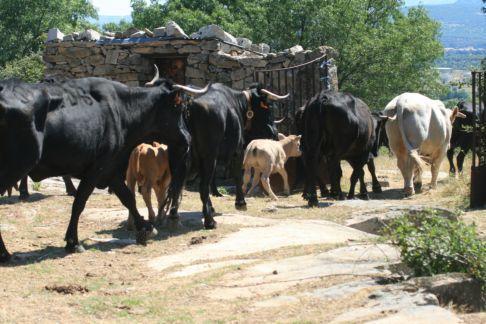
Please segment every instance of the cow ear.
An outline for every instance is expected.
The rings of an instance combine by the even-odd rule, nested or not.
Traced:
[[[456,118],[466,118],[466,116],[462,113],[459,111],[458,107],[455,107],[452,112],[450,118],[451,122],[454,122]]]
[[[278,140],[282,140],[286,138],[282,133],[278,133]]]

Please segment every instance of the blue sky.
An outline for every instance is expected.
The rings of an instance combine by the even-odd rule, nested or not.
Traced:
[[[99,15],[104,16],[127,16],[131,14],[130,0],[90,0],[99,11]],[[406,0],[406,5],[416,5],[420,3],[425,4],[433,4],[452,3],[457,0]]]

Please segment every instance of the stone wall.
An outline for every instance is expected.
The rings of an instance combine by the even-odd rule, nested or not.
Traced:
[[[64,36],[59,31],[50,33],[55,36],[48,40],[43,57],[46,65],[46,75],[80,78],[90,76],[98,76],[119,81],[131,86],[139,86],[150,80],[154,72],[153,64],[160,59],[182,58],[186,61],[185,70],[185,83],[203,87],[209,82],[220,82],[237,89],[243,89],[253,83],[255,70],[264,69],[286,68],[304,63],[326,54],[331,61],[338,54],[332,48],[324,46],[312,51],[306,50],[299,46],[277,53],[269,53],[269,47],[265,44],[253,44],[248,39],[231,39],[232,36],[221,30],[216,26],[212,25],[201,28],[200,33],[193,34],[190,38],[179,33],[177,38],[173,35],[161,34],[160,30],[155,32],[130,30],[131,35],[120,33],[118,38],[93,34],[88,31],[78,34]],[[330,69],[330,80],[332,88],[337,90],[337,70],[333,64]]]

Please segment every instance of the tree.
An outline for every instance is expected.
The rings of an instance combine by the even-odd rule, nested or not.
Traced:
[[[16,59],[7,63],[4,68],[0,68],[0,79],[15,78],[21,79],[26,82],[37,82],[43,79],[45,66],[40,53],[35,53],[19,59]]]
[[[89,0],[31,0],[27,1],[9,0],[0,0],[0,33],[2,36],[0,39],[0,66],[4,66],[6,62],[26,56],[32,53],[39,52],[45,40],[46,31],[50,28],[59,28],[64,32],[68,32],[79,29],[89,24],[86,19],[90,17],[97,18],[97,12]]]
[[[133,25],[131,22],[127,22],[127,21],[123,19],[116,23],[112,22],[104,24],[103,23],[102,29],[103,31],[114,32],[120,31],[124,31],[134,26]]]
[[[373,108],[382,109],[389,100],[398,94],[407,91],[418,91],[437,98],[443,90],[433,67],[436,60],[443,56],[443,48],[439,40],[440,24],[430,18],[424,8],[411,8],[404,14],[403,1],[395,0],[247,0],[151,0],[149,5],[143,0],[131,0],[133,24],[137,27],[156,27],[164,25],[168,20],[174,20],[189,34],[206,24],[215,23],[234,35],[251,38],[254,42],[266,42],[276,51],[299,44],[307,48],[315,48],[321,45],[328,45],[337,49],[340,54],[337,60],[340,88],[361,97]]]

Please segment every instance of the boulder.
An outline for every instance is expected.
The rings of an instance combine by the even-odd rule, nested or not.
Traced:
[[[115,37],[112,37],[103,35],[100,37],[100,41],[107,42],[109,42],[115,39]]]
[[[146,36],[144,35],[146,35],[144,31],[138,31],[134,33],[129,36],[131,38],[141,38]]]
[[[75,40],[74,36],[71,33],[70,35],[66,35],[63,37],[63,41],[66,42],[71,42]]]
[[[92,41],[96,41],[100,39],[101,36],[99,32],[96,31],[91,29],[88,29],[86,30],[80,34],[80,40]]]
[[[289,53],[293,55],[298,54],[296,53],[302,52],[304,51],[303,47],[300,45],[296,45],[294,46],[289,49],[288,50]]]
[[[166,31],[166,27],[159,27],[154,29],[154,37],[165,37],[167,36]]]
[[[201,28],[199,30],[197,33],[199,36],[198,38],[202,39],[215,38],[237,45],[238,43],[237,39],[229,33],[225,32],[222,28],[217,25],[211,24],[213,25],[208,25]]]
[[[125,38],[124,35],[124,33],[122,32],[117,31],[115,34],[115,38],[117,39],[121,39]]]
[[[170,21],[166,26],[166,33],[168,37],[181,38],[185,38],[185,39],[189,38],[187,35],[179,25],[173,21]]]
[[[264,43],[259,43],[261,44],[252,44],[250,49],[253,51],[258,52],[263,54],[267,54],[270,53],[270,47],[269,45]]]
[[[130,27],[130,28],[123,32],[122,37],[123,38],[128,38],[132,35],[138,32],[140,32],[140,30],[136,28],[132,27]]]
[[[152,38],[154,37],[154,33],[150,30],[146,28],[144,28],[144,30],[142,31],[144,31],[146,36]]]
[[[58,42],[63,41],[64,35],[60,30],[56,28],[51,28],[53,29],[49,29],[48,33],[47,42]]]
[[[252,41],[246,38],[237,38],[237,44],[245,49],[250,49],[252,44]]]
[[[115,34],[116,33],[107,31],[103,33],[104,36],[113,37],[115,37]]]

